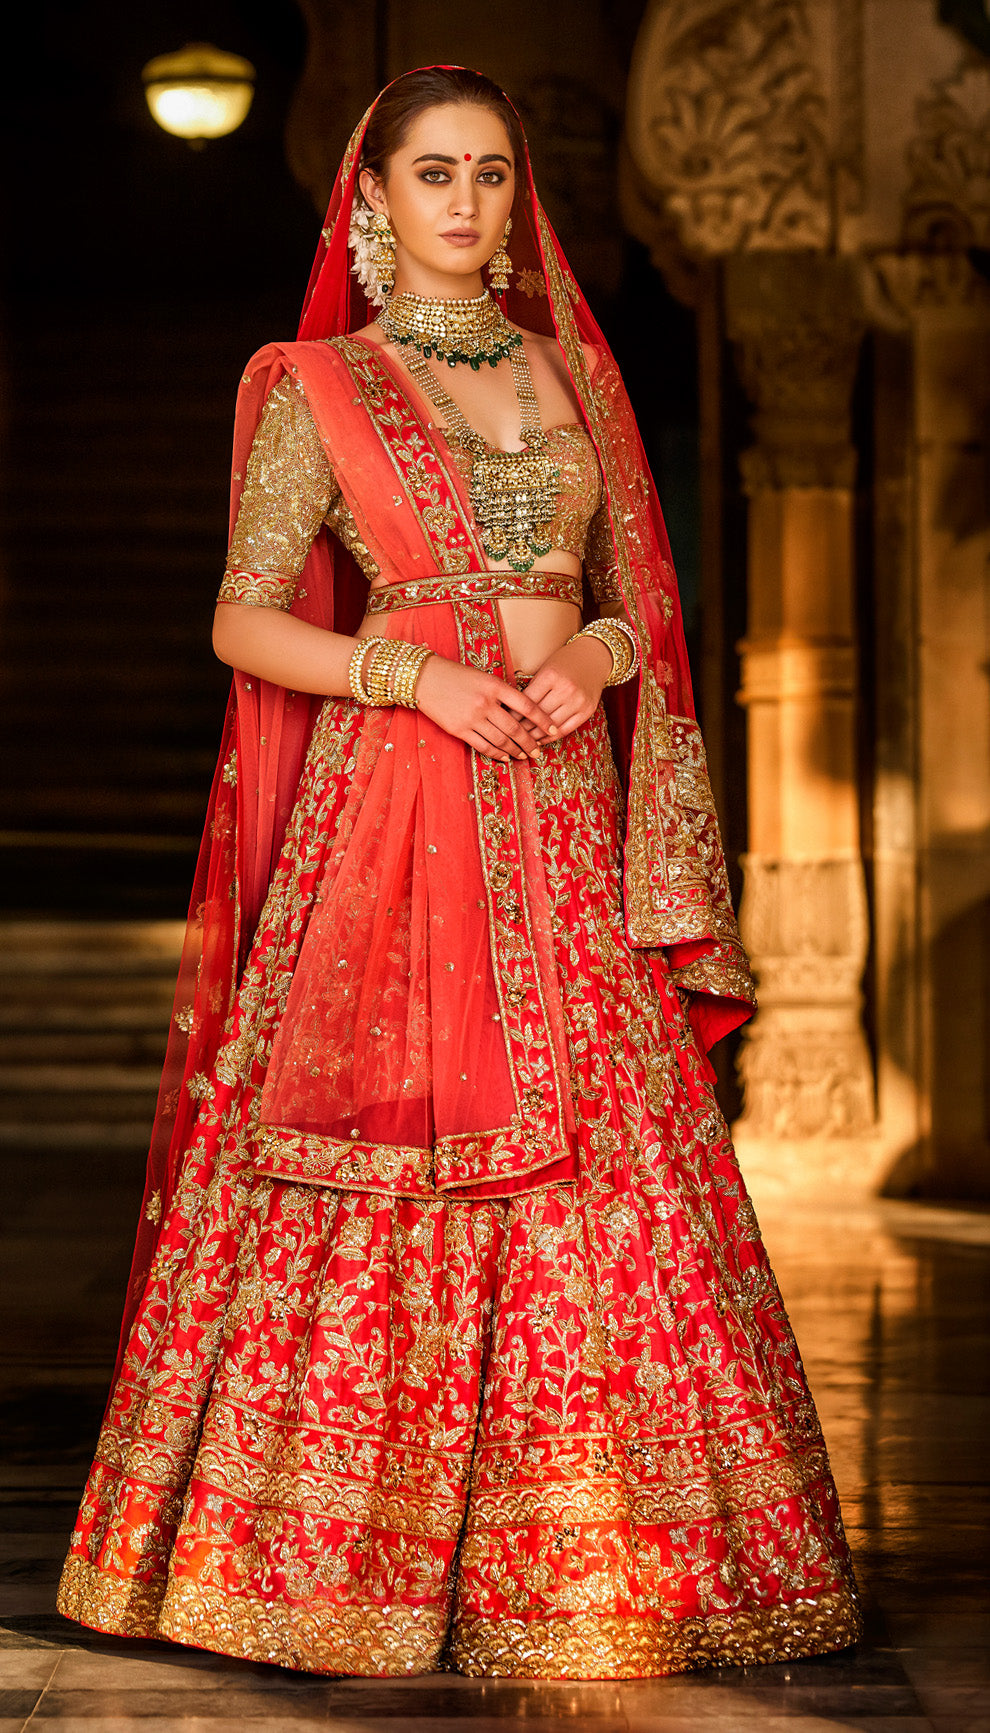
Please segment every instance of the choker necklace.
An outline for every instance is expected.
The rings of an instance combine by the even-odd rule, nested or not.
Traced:
[[[452,368],[464,362],[476,371],[485,360],[493,367],[522,343],[521,335],[513,329],[486,289],[479,297],[471,299],[434,299],[407,292],[391,296],[378,313],[378,322],[388,339],[399,346],[410,346],[422,356],[444,360]]]
[[[402,361],[422,392],[443,415],[448,439],[466,449],[472,458],[470,501],[487,557],[506,561],[515,573],[530,571],[536,558],[551,552],[553,521],[562,487],[560,467],[551,455],[547,433],[543,429],[525,349],[521,342],[510,350],[510,362],[520,415],[520,435],[524,448],[511,452],[493,447],[470,425],[419,352],[403,351]]]

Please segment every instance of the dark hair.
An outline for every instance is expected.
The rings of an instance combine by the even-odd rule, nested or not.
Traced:
[[[388,161],[404,143],[412,124],[420,114],[433,107],[448,104],[474,104],[496,114],[505,124],[518,171],[525,159],[524,137],[518,117],[502,90],[490,78],[465,68],[432,67],[401,75],[380,96],[366,130],[360,164],[380,179],[384,178]]]

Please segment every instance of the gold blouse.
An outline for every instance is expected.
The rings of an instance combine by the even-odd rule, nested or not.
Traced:
[[[324,522],[352,554],[369,583],[380,571],[361,537],[320,438],[301,383],[284,373],[267,397],[249,455],[244,488],[218,601],[289,609],[310,547]],[[593,444],[582,424],[565,424],[547,431],[561,469],[562,489],[552,527],[552,547],[582,558],[594,596],[599,603],[621,599],[607,510],[603,502],[601,474]],[[470,453],[451,445],[450,458],[467,479],[470,469]]]

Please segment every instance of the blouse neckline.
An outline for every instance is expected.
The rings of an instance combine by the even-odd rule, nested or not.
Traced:
[[[398,385],[425,432],[439,434],[449,447],[448,429],[436,422],[427,420],[408,388],[409,382],[398,369],[394,361],[385,352],[385,346],[367,338],[346,334],[346,341],[357,343],[375,355],[381,365]],[[581,432],[594,444],[585,420],[558,423],[542,430],[547,436],[566,430],[575,429]],[[493,451],[509,455],[517,454],[526,448],[522,446],[512,453],[506,448],[491,447]]]

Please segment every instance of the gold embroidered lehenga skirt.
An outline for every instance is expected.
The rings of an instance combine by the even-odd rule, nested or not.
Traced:
[[[410,712],[370,712],[336,698],[326,703],[309,753],[290,827],[238,997],[233,1030],[211,1077],[107,1415],[60,1590],[60,1610],[102,1631],[156,1637],[317,1673],[406,1675],[448,1666],[472,1675],[583,1678],[656,1675],[725,1662],[767,1661],[844,1647],[859,1631],[855,1592],[826,1452],[800,1360],[705,1069],[673,984],[624,938],[620,879],[621,797],[602,713],[545,752],[533,777],[530,837],[547,890],[551,949],[566,1040],[577,1176],[507,1184],[498,1197],[438,1178],[412,1128],[405,1147],[376,1143],[349,1056],[320,1049],[314,1016],[376,1033],[368,1062],[393,1063],[397,1019],[409,1025],[400,1063],[417,1076],[433,1001],[408,989],[443,954],[433,909],[416,911],[419,885],[441,867],[451,828],[437,827],[412,747],[447,754],[443,781],[472,801],[468,749]],[[390,626],[453,654],[454,609],[440,605],[397,616]],[[330,1085],[361,1119],[312,1132],[314,1105]],[[467,1031],[480,1089],[492,1031]],[[388,884],[374,867],[374,828],[393,843]],[[519,1152],[491,1145],[488,1154],[512,1171]],[[367,984],[354,959],[361,951],[379,959]],[[370,832],[360,871],[353,855],[363,819]],[[466,1031],[436,1028],[434,1042],[464,1043]],[[447,1165],[468,1159],[454,1129]],[[381,986],[387,957],[400,1010]],[[277,1113],[264,1106],[277,1070]],[[464,968],[482,981],[488,958]],[[374,1000],[348,1012],[350,993]]]

